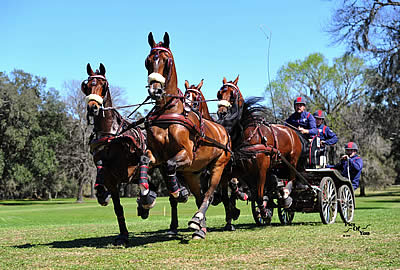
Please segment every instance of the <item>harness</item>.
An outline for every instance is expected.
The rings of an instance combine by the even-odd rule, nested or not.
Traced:
[[[178,88],[180,95],[174,96],[168,95],[173,98],[169,102],[162,107],[154,107],[146,117],[144,121],[146,129],[154,126],[158,126],[164,128],[168,127],[169,125],[176,124],[182,125],[189,130],[189,131],[195,138],[195,142],[193,148],[194,156],[201,142],[201,141],[210,142],[215,146],[219,148],[232,153],[229,146],[230,142],[229,134],[228,137],[228,141],[226,145],[224,145],[212,138],[204,134],[204,121],[200,113],[196,113],[194,110],[190,110],[199,118],[199,124],[197,125],[191,120],[188,117],[188,113],[180,114],[179,113],[163,114],[163,112],[177,104],[180,99],[184,98],[180,90]]]

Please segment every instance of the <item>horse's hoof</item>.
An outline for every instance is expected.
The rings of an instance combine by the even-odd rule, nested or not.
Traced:
[[[137,208],[137,212],[138,216],[139,216],[143,219],[147,219],[149,215],[149,209],[146,209],[144,208],[139,204]]]
[[[206,235],[206,232],[201,229],[196,231],[192,234],[192,239],[194,240],[205,239]]]
[[[267,223],[267,225],[271,224],[272,218],[272,214],[271,216],[270,211],[268,208],[267,211],[269,210],[269,214],[268,212],[267,214],[264,218],[264,216],[262,217],[266,225]]]
[[[233,220],[237,220],[239,218],[240,214],[240,209],[239,209],[235,207],[234,209],[233,207],[232,214],[232,218]]]
[[[236,230],[234,226],[232,225],[234,224],[226,224],[224,228],[224,231],[235,231]]]
[[[115,239],[113,243],[114,246],[126,246],[128,244],[129,240],[128,241],[129,235],[125,234],[119,234]]]
[[[194,217],[189,221],[188,225],[190,229],[197,231],[201,229],[200,223],[200,219],[196,217]]]
[[[280,203],[282,207],[286,209],[290,207],[291,206],[293,201],[291,197],[290,196],[284,199],[282,199]]]
[[[147,195],[143,196],[141,194],[137,201],[142,207],[142,208],[146,209],[150,209],[154,207],[155,206],[157,194],[153,191],[150,190]]]
[[[104,185],[99,185],[95,187],[96,191],[96,195],[98,203],[102,206],[107,206],[109,203],[111,198],[111,194],[105,189]]]
[[[189,193],[189,192],[185,187],[181,186],[179,192],[179,196],[176,198],[177,202],[181,203],[185,203],[188,201]]]
[[[167,231],[166,234],[168,237],[173,237],[177,236],[178,232],[177,229],[171,229]]]

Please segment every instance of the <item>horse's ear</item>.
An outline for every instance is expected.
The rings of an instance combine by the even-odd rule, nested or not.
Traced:
[[[236,85],[237,85],[239,79],[239,75],[238,75],[234,82],[232,83]]]
[[[95,75],[89,63],[87,65],[87,74],[90,76],[94,76]]]
[[[203,83],[204,79],[203,78],[199,84],[198,83],[197,89],[199,89],[200,90],[203,85]]]
[[[222,80],[223,84],[225,84],[227,83],[227,80],[224,76],[223,78],[223,82]]]
[[[163,40],[163,45],[165,48],[169,48],[170,41],[169,36],[170,35],[166,32],[165,32]]]
[[[100,64],[100,75],[105,76],[106,70],[103,64],[101,62]]]
[[[189,87],[189,83],[186,79],[185,81],[185,88],[188,89]]]
[[[151,48],[153,48],[157,45],[156,44],[154,40],[152,32],[150,32],[148,36],[148,42]]]

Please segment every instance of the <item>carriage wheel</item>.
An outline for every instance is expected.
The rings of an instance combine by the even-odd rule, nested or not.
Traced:
[[[320,208],[320,215],[321,219],[324,224],[330,224],[334,223],[336,218],[337,212],[337,197],[336,188],[333,180],[329,177],[324,177],[320,183],[320,187],[321,191],[318,196],[318,200]]]
[[[294,216],[295,212],[284,208],[278,207],[278,213],[279,219],[282,225],[290,225],[292,223]]]
[[[339,211],[341,218],[343,222],[348,223],[352,221],[354,216],[355,202],[354,198],[354,194],[352,193],[350,188],[346,185],[342,185],[338,190],[338,201]]]
[[[253,217],[257,226],[265,226],[270,224],[270,220],[269,223],[267,220],[263,219],[261,213],[260,209],[258,205],[255,201],[251,201],[251,205]],[[270,209],[273,213],[273,208],[271,208]]]

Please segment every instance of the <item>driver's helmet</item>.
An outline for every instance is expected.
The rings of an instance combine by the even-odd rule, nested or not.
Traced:
[[[325,112],[321,110],[318,110],[313,114],[314,118],[318,118],[323,119],[325,118]]]
[[[294,101],[294,105],[293,103],[294,107],[296,104],[302,104],[306,105],[306,103],[304,99],[305,98],[299,97],[297,97]]]
[[[356,143],[352,142],[349,142],[345,144],[345,150],[354,150],[358,151],[358,147]]]

